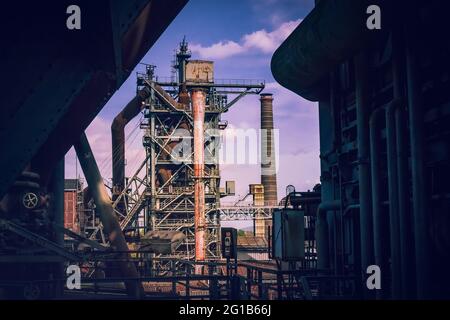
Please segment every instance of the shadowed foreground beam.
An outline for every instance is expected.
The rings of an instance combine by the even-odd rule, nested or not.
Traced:
[[[120,259],[126,259],[130,257],[127,255],[128,247],[116,216],[115,216],[111,201],[105,187],[96,162],[85,133],[83,133],[79,140],[74,146],[86,179],[96,206],[96,210],[100,217],[104,231],[107,235],[113,249],[122,252]],[[139,278],[135,265],[131,262],[122,261],[117,264],[123,277],[128,278]],[[143,288],[141,284],[134,281],[125,281],[127,291],[130,296],[140,297],[143,292]]]

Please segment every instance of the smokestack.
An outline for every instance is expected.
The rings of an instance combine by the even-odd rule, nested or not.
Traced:
[[[261,183],[264,187],[264,204],[269,206],[278,205],[277,192],[277,179],[276,174],[275,149],[273,115],[273,97],[271,93],[260,94],[261,108]]]
[[[200,89],[194,89],[192,92],[192,108],[194,127],[194,131],[193,135],[194,139],[194,210],[195,232],[195,257],[196,261],[201,261],[205,260],[205,254],[206,250],[205,245],[205,234],[206,230],[205,221],[205,193],[203,177],[204,175],[204,121],[205,113],[206,95],[204,91]]]

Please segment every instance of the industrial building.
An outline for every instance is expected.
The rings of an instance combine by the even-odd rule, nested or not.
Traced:
[[[359,297],[385,299],[418,299],[449,298],[449,255],[448,244],[449,213],[448,184],[450,155],[448,130],[449,84],[449,43],[441,38],[449,35],[449,26],[445,19],[446,1],[323,1],[316,2],[316,7],[278,49],[272,58],[272,71],[278,82],[306,99],[318,101],[320,122],[321,200],[317,214],[316,235],[319,268],[330,270],[335,276],[354,277],[360,285]],[[382,27],[378,31],[365,28],[367,18],[366,9],[373,4],[379,5],[382,13]],[[367,268],[372,265],[378,265],[382,273],[380,290],[368,290],[364,281],[367,277]]]
[[[0,21],[6,47],[1,54],[0,119],[0,160],[0,299],[137,299],[216,300],[423,299],[450,299],[450,263],[448,230],[450,157],[448,132],[450,48],[444,36],[449,35],[444,1],[383,1],[317,0],[313,9],[272,55],[271,70],[276,82],[307,100],[318,102],[320,124],[320,184],[298,191],[289,184],[284,195],[279,194],[275,142],[277,95],[266,90],[265,80],[222,80],[216,71],[214,61],[198,59],[191,51],[186,37],[177,45],[170,79],[159,76],[155,65],[145,64],[136,75],[135,95],[110,122],[112,181],[102,177],[85,129],[120,87],[169,25],[188,2],[184,0],[81,1],[84,27],[75,33],[59,27],[70,1],[61,0],[56,4],[31,3],[28,10],[20,10],[21,3],[11,4],[22,14],[8,16]],[[219,157],[221,134],[230,124],[221,117],[241,100],[252,96],[260,101],[260,181],[252,181],[245,195],[230,205],[221,200],[234,195],[240,177],[223,182]],[[145,157],[132,175],[126,174],[127,125],[138,117]],[[64,176],[64,156],[73,146],[85,179]],[[251,220],[252,231],[242,235],[235,228],[221,227],[224,221]],[[382,11],[381,28],[368,28],[368,7],[374,5]],[[80,287],[70,286],[71,270],[79,270]],[[368,284],[372,270],[381,274],[379,287]]]

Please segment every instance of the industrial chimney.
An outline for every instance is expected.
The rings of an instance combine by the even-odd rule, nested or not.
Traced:
[[[260,94],[261,108],[261,183],[264,187],[264,204],[267,206],[274,206],[278,204],[277,197],[277,181],[276,174],[275,151],[275,144],[273,116],[273,97],[271,93]]]

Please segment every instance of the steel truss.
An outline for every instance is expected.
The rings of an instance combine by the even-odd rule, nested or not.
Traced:
[[[191,108],[176,101],[180,84],[160,82],[154,80],[146,74],[138,74],[138,91],[147,86],[151,93],[144,106],[144,119],[140,125],[143,132],[143,143],[146,153],[146,157],[134,175],[130,178],[121,194],[115,199],[113,206],[120,220],[121,227],[129,238],[137,239],[148,231],[157,230],[182,231],[185,235],[185,239],[171,257],[193,260],[195,251],[194,226],[194,183],[193,154],[191,147],[194,123]],[[201,87],[206,91],[205,130],[205,161],[203,181],[205,185],[206,242],[206,254],[208,261],[220,258],[220,216],[226,216],[220,208],[220,175],[218,159],[219,130],[227,126],[220,121],[221,115],[246,94],[258,94],[264,89],[264,81],[243,81],[234,83],[231,81],[227,83],[213,84],[185,83],[188,92],[193,88]],[[226,97],[231,94],[237,95],[230,103]]]
[[[281,209],[281,206],[223,206],[218,208],[221,222],[222,221],[250,220],[258,219],[267,220],[272,220],[272,214],[275,209]]]

